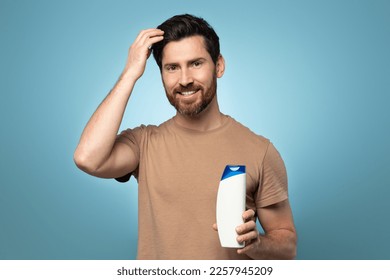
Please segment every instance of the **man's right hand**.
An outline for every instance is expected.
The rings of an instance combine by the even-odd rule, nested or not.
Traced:
[[[157,29],[148,29],[141,31],[131,46],[129,50],[126,66],[124,72],[127,76],[133,78],[134,81],[139,79],[143,75],[145,68],[147,59],[148,59],[151,53],[150,47],[155,43],[163,40],[164,31]]]

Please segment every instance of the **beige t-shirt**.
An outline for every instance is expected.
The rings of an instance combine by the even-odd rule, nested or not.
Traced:
[[[223,124],[216,129],[205,132],[194,131],[180,126],[171,119],[158,126],[143,126],[123,131],[116,140],[125,143],[132,149],[139,159],[139,166],[133,173],[139,184],[139,202],[138,259],[247,259],[247,255],[238,255],[235,249],[221,248],[218,233],[211,227],[216,221],[216,197],[221,176],[226,165],[245,165],[247,174],[247,207],[255,210],[287,199],[287,178],[284,164],[279,154],[269,140],[252,132],[229,116],[225,116]]]

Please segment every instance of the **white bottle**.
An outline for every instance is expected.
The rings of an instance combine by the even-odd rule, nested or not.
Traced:
[[[238,243],[236,239],[238,235],[236,232],[235,228],[243,223],[242,215],[245,210],[246,196],[246,173],[244,165],[227,165],[222,175],[218,190],[216,210],[216,217],[220,242],[222,247],[235,248],[243,248],[245,243]]]

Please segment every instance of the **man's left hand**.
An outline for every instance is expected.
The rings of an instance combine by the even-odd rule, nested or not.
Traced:
[[[237,253],[240,254],[246,253],[250,250],[255,249],[260,245],[260,238],[259,233],[256,226],[255,217],[255,211],[251,209],[249,209],[244,212],[242,216],[243,218],[244,224],[241,225],[236,228],[236,231],[238,235],[236,240],[240,243],[245,242],[245,247],[237,250]]]

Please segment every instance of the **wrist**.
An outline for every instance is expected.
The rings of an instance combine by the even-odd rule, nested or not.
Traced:
[[[119,79],[119,80],[123,80],[129,83],[133,84],[137,83],[136,82],[140,77],[141,76],[137,73],[136,73],[130,68],[126,66],[121,75]]]

